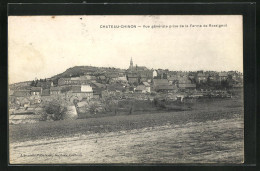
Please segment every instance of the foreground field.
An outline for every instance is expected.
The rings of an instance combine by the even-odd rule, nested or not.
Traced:
[[[122,116],[114,116],[98,118],[65,121],[49,122],[43,122],[35,124],[19,125],[10,125],[10,162],[13,163],[239,163],[243,162],[243,114],[241,101],[233,100],[221,100],[198,103],[191,111],[149,114]]]

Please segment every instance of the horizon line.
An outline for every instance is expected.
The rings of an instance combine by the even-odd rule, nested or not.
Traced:
[[[143,67],[145,67],[149,70],[160,70],[158,69],[166,70],[174,72],[196,72],[200,71],[207,72],[232,72],[230,71],[241,73],[243,74],[243,70],[242,72],[237,70],[220,70],[222,71],[214,70],[201,69],[197,70],[169,70],[171,69],[160,68],[156,69],[152,68],[151,69],[145,66]],[[38,80],[41,79],[50,79],[50,78],[63,73],[67,71],[68,69],[76,67],[88,67],[105,68],[112,68],[119,69],[128,70],[128,67],[127,69],[123,68],[108,66],[99,66],[83,65],[75,65],[75,66],[67,68],[66,70],[60,73],[58,73],[52,76],[44,78],[37,78]],[[18,82],[8,83],[8,85],[19,83],[33,81],[34,79],[32,80],[27,80]],[[139,66],[137,65],[133,67]]]

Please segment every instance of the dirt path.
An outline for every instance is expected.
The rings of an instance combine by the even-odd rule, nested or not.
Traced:
[[[137,130],[103,133],[98,133],[86,135],[74,135],[74,137],[49,140],[44,139],[32,141],[18,142],[10,144],[10,161],[12,164],[19,163],[35,164],[39,163],[43,164],[52,163],[71,163],[69,164],[84,163],[202,163],[238,163],[243,162],[243,120],[240,118],[234,118],[230,119],[222,119],[213,121],[201,122],[192,122],[182,125],[177,125],[167,124],[163,126],[145,128]]]

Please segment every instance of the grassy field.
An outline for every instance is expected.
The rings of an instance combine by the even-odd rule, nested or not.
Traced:
[[[53,164],[100,163],[162,163],[239,163],[243,162],[243,121],[237,117],[232,119],[221,119],[216,121],[196,122],[192,122],[181,125],[171,125],[148,127],[143,129],[113,132],[89,134],[85,135],[74,135],[73,137],[49,139],[50,140],[42,139],[13,143],[10,146],[10,159],[11,163],[40,164]]]
[[[74,164],[78,163],[82,164],[101,163],[170,163],[239,163],[243,162],[243,139],[244,135],[243,108],[242,101],[237,99],[222,99],[216,100],[204,99],[196,102],[189,111],[167,112],[147,114],[135,113],[128,115],[109,116],[96,118],[43,122],[27,124],[10,125],[9,129],[10,151],[10,163],[15,164]]]

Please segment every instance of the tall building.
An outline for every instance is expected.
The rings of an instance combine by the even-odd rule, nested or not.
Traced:
[[[129,69],[130,69],[132,72],[134,68],[133,67],[133,62],[132,57],[131,57]]]

